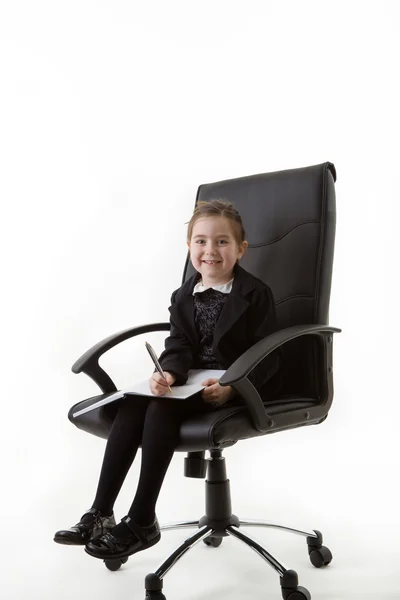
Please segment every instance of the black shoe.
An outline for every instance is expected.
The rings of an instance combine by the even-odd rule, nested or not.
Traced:
[[[91,540],[104,534],[112,529],[116,524],[114,514],[107,516],[103,516],[101,512],[94,508],[90,508],[81,518],[81,521],[74,526],[69,529],[57,531],[54,536],[54,540],[56,543],[68,545],[85,545]],[[92,515],[93,518],[84,522],[82,520],[87,515]]]
[[[159,541],[161,537],[159,525],[157,518],[149,525],[144,527],[138,525],[128,516],[121,519],[130,531],[125,538],[116,537],[110,532],[105,534],[95,540],[89,542],[85,547],[85,551],[92,556],[98,558],[105,559],[126,557],[155,545]]]

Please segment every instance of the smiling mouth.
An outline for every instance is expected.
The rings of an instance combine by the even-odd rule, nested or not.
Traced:
[[[206,264],[211,265],[220,263],[222,261],[210,261],[204,260],[203,262]]]

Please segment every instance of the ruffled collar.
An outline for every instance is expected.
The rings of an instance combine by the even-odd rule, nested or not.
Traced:
[[[231,292],[234,279],[233,277],[230,281],[224,284],[208,286],[203,285],[201,280],[196,284],[193,290],[193,295],[197,293],[201,293],[209,289],[213,289],[220,292],[227,294]]]

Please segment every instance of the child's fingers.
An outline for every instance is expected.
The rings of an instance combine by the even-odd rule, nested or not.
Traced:
[[[167,391],[168,391],[168,387],[166,386],[160,387],[162,386],[155,385],[155,386],[151,388],[151,390],[154,395],[161,396],[166,395]]]
[[[167,380],[161,376],[157,371],[156,373],[154,373],[152,377],[156,384],[156,385],[165,387],[167,388],[169,384]]]
[[[219,386],[218,382],[213,384],[209,385],[202,390],[202,394],[204,398],[210,398],[215,396]],[[204,384],[205,383],[201,384],[204,385]]]
[[[175,377],[170,373],[166,371],[165,373],[165,377],[168,385],[173,385],[175,381]]]
[[[218,383],[218,379],[214,378],[209,378],[205,380],[201,383],[201,385],[205,386],[209,386]]]
[[[150,388],[153,394],[158,395],[165,395],[168,390],[168,384],[166,380],[157,372],[155,372],[150,379]]]
[[[165,378],[157,371],[153,373],[152,377],[155,381],[161,385],[166,386],[172,386],[175,381],[175,377],[171,374],[169,372],[165,372]]]

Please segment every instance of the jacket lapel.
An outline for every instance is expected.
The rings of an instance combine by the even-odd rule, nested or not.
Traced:
[[[220,341],[226,333],[234,327],[235,323],[246,310],[249,305],[249,301],[245,299],[247,295],[254,287],[254,283],[252,277],[243,269],[238,264],[233,271],[235,276],[232,289],[223,308],[214,333],[214,349],[218,351],[218,346]],[[169,309],[174,320],[185,333],[193,344],[197,345],[199,342],[199,336],[195,324],[195,317],[193,293],[193,289],[199,278],[199,274],[197,272],[182,286],[179,292],[179,298]]]
[[[216,326],[214,334],[214,347],[217,347],[221,339],[227,332],[233,328],[236,322],[249,305],[249,302],[242,297],[236,294],[232,290],[228,297],[226,302],[223,307],[222,311]]]

